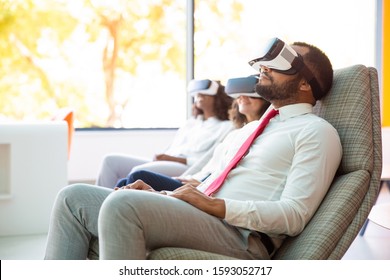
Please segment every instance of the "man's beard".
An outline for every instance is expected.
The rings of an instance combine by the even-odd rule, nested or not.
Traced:
[[[271,82],[271,85],[261,85],[260,83],[256,84],[256,88],[255,89],[258,94],[266,100],[270,102],[277,100],[279,101],[291,99],[295,98],[296,94],[297,94],[301,78],[302,77],[298,76],[292,80],[288,81],[281,85],[274,84],[274,78],[267,76]]]

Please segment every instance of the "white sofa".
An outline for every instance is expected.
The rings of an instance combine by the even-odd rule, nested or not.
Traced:
[[[0,237],[9,236],[39,234],[46,233],[48,229],[50,214],[55,197],[59,190],[67,184],[67,166],[68,162],[67,147],[68,143],[67,139],[68,135],[66,121],[58,122],[30,123],[23,122],[0,124]]]

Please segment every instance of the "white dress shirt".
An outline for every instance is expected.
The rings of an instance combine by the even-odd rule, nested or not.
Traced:
[[[200,171],[192,175],[189,175],[184,178],[191,179],[195,179],[199,181],[202,181],[212,173],[219,168],[221,160],[226,157],[227,152],[229,151],[229,147],[230,143],[234,140],[235,136],[239,131],[239,129],[234,129],[225,137],[223,141],[216,146],[213,152],[213,154],[211,158],[203,167]]]
[[[336,172],[342,157],[342,148],[337,131],[328,122],[312,113],[312,105],[304,103],[285,106],[279,109],[279,115],[273,118],[262,133],[252,145],[249,152],[241,161],[236,168],[231,171],[221,188],[214,196],[225,200],[226,210],[225,220],[231,225],[265,233],[272,237],[277,248],[279,241],[286,235],[294,236],[300,233],[313,215],[327,192]],[[220,153],[225,155],[209,178],[197,188],[204,190],[222,171],[246,139],[260,122],[255,121],[248,124],[238,131],[228,145],[224,145],[225,151]]]
[[[186,158],[187,165],[191,165],[210,149],[214,149],[215,146],[224,139],[229,132],[234,129],[232,122],[228,120],[222,121],[214,117],[210,117],[205,121],[201,115],[197,118],[192,118],[187,121],[186,124],[179,128],[176,134],[173,141],[169,147],[164,153],[173,156]]]

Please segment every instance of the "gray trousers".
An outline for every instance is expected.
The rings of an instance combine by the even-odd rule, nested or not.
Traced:
[[[203,212],[183,201],[168,196],[145,191],[129,190],[122,190],[116,191],[106,188],[83,184],[74,184],[66,187],[60,191],[56,199],[52,213],[46,249],[45,259],[145,259],[149,251],[162,247],[183,247],[217,253],[241,259],[268,259],[269,256],[260,238],[252,232],[229,225],[225,221]]]

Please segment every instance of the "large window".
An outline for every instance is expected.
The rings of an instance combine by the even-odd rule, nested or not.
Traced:
[[[185,65],[186,29],[186,2],[172,0],[0,0],[0,120],[8,119],[19,120],[49,119],[59,108],[68,107],[75,109],[76,127],[178,127],[186,117]]]
[[[149,128],[154,127],[179,127],[188,115],[186,79],[193,65],[195,78],[207,78],[220,80],[224,84],[228,78],[249,75],[255,73],[246,62],[256,56],[261,41],[276,36],[288,42],[303,41],[315,44],[326,52],[336,69],[358,63],[375,67],[376,6],[374,0],[325,0],[321,1],[305,0],[194,0],[195,21],[194,46],[194,65],[186,64],[186,54],[186,39],[191,37],[186,35],[187,21],[186,6],[190,0],[0,0],[0,121],[48,119],[63,107],[72,107],[75,111],[77,127]]]
[[[195,77],[210,77],[225,82],[228,78],[237,77],[253,74],[254,70],[248,65],[248,61],[258,56],[260,42],[276,36],[289,43],[301,41],[313,44],[325,51],[331,60],[334,68],[339,68],[349,66],[353,64],[364,64],[368,66],[375,66],[376,6],[376,1],[358,0],[328,0],[324,1],[302,0],[274,0],[270,1],[256,0],[226,0],[222,1],[214,0],[205,1],[201,0],[195,0]]]

